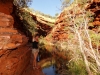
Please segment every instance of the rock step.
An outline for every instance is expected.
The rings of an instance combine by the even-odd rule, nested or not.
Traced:
[[[100,21],[94,21],[93,23],[94,27],[95,25],[100,26]]]
[[[23,36],[19,34],[14,34],[16,35],[12,35],[11,38],[12,42],[15,43],[22,43],[23,42],[22,38],[23,40]]]
[[[12,28],[0,28],[0,34],[17,34],[18,32],[16,29]]]
[[[7,50],[11,52],[9,52],[3,53],[5,54],[1,57],[0,62],[1,66],[0,67],[0,74],[5,75],[22,75],[23,72],[28,64],[29,64],[30,60],[31,52],[30,47],[25,45],[26,46],[19,47],[18,49],[14,50],[10,51],[12,50]]]
[[[14,23],[14,21],[4,21],[0,19],[0,27],[12,27]]]
[[[9,41],[9,43],[3,46],[2,49],[5,50],[12,50],[17,48],[17,45],[14,43],[10,43]]]
[[[0,36],[0,49],[4,49],[3,48],[8,42],[10,42],[10,36]]]
[[[0,27],[8,27],[13,25],[14,24],[14,20],[12,16],[8,15],[5,14],[0,12]]]
[[[23,40],[24,41],[28,42],[26,40],[28,39],[25,39],[25,36],[20,34],[6,35],[2,34],[4,35],[0,35],[0,51],[2,49],[6,50],[4,49],[13,49],[22,44],[23,44]]]
[[[5,14],[1,12],[0,13],[0,17],[9,19],[13,20],[13,17],[10,15]]]
[[[5,37],[9,37],[12,42],[17,43],[22,43],[23,36],[20,34],[10,34],[12,35],[6,34],[0,34],[0,39]]]

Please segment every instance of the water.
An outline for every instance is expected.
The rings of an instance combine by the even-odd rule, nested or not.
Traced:
[[[43,69],[42,70],[45,75],[58,75],[60,74],[56,74],[55,71],[56,70],[54,65],[52,65]]]
[[[50,66],[42,69],[42,72],[46,75],[57,75],[55,72],[55,66],[53,65]],[[37,61],[40,61],[40,56],[38,54]]]

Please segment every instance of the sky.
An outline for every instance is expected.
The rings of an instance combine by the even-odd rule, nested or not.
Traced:
[[[62,4],[60,0],[33,0],[30,6],[30,8],[34,8],[33,9],[41,12],[45,14],[52,15],[50,16],[55,16],[56,13],[60,13],[61,11],[61,4]]]

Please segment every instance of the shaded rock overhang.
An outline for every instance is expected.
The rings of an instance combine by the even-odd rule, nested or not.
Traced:
[[[39,13],[29,11],[27,8],[23,8],[20,10],[27,12],[31,15],[33,19],[36,23],[37,25],[36,26],[38,27],[38,31],[40,35],[46,36],[51,30],[54,26],[55,24],[56,18],[45,17],[44,15],[38,14]]]

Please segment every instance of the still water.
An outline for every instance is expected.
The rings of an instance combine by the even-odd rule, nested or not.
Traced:
[[[52,65],[50,66],[42,69],[42,70],[45,75],[60,75],[56,73],[55,72],[56,68],[54,67],[56,66]]]

